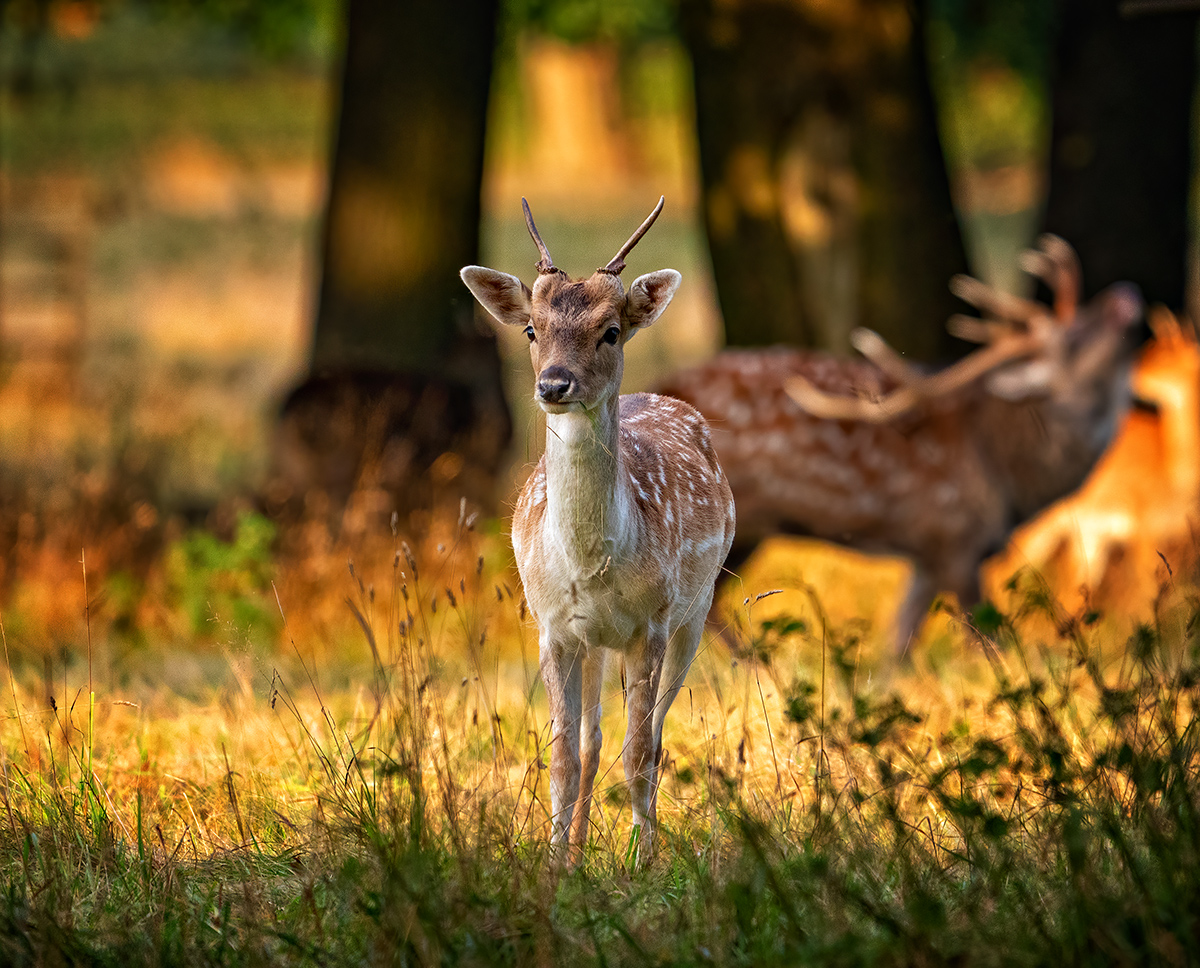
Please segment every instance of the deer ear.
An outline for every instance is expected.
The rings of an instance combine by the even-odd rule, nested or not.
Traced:
[[[664,269],[640,276],[633,282],[626,296],[625,316],[631,328],[643,328],[650,325],[658,318],[668,305],[681,282],[681,274],[674,269]]]
[[[508,325],[526,326],[529,322],[531,311],[531,293],[521,280],[509,274],[481,266],[467,266],[460,271],[460,277],[481,305],[499,322]]]

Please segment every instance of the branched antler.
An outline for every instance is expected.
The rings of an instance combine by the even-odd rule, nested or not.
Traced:
[[[835,395],[821,390],[802,377],[794,376],[785,385],[789,396],[808,413],[823,419],[856,420],[877,423],[888,422],[925,402],[951,394],[1007,363],[1045,353],[1054,341],[1058,325],[1070,323],[1076,316],[1081,285],[1080,265],[1073,249],[1058,236],[1044,235],[1038,241],[1039,249],[1023,253],[1021,263],[1026,270],[1044,280],[1055,294],[1053,309],[1040,303],[1000,292],[969,276],[959,275],[951,279],[950,291],[992,318],[954,315],[947,324],[950,332],[961,338],[984,345],[946,369],[927,375],[908,363],[875,332],[857,328],[851,335],[851,344],[899,386],[881,397]]]

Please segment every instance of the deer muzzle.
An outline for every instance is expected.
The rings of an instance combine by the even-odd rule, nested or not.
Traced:
[[[540,373],[536,385],[536,395],[539,402],[547,404],[558,404],[570,402],[571,392],[576,385],[575,376],[565,367],[555,365],[548,367]]]

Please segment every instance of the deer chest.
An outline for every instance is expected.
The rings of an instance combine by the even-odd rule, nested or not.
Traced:
[[[564,648],[584,648],[601,647],[622,650],[643,632],[646,616],[655,612],[661,595],[641,581],[627,568],[607,559],[601,566],[585,573],[564,563],[561,567],[522,568],[522,578],[528,602],[542,632]]]

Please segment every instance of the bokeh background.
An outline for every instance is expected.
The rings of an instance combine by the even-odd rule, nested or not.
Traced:
[[[1197,3],[1169,0],[0,0],[0,902],[0,964],[895,964],[1199,963],[1200,592],[1195,570],[1200,498],[1200,353],[1185,311],[1197,301],[1192,205]],[[587,851],[573,874],[548,849],[551,722],[538,675],[537,631],[522,600],[507,532],[512,498],[542,447],[524,335],[494,332],[458,280],[460,266],[478,262],[532,279],[536,252],[520,216],[525,195],[557,264],[577,276],[605,263],[663,194],[666,211],[633,253],[624,278],[671,265],[685,282],[663,319],[628,345],[625,390],[640,390],[727,347],[787,344],[845,355],[852,326],[871,325],[916,362],[938,366],[966,351],[945,334],[951,272],[1045,299],[1018,269],[1017,253],[1048,230],[1079,250],[1087,296],[1122,278],[1181,317],[1160,321],[1132,380],[1139,403],[1083,491],[1030,524],[988,569],[976,637],[952,600],[937,604],[904,663],[887,646],[908,565],[794,539],[768,541],[720,594],[734,634],[706,635],[666,725],[660,775],[661,862],[640,872],[621,763],[626,683],[616,660],[602,689],[605,736]]]
[[[1030,291],[1015,254],[1048,227],[1080,248],[1089,291],[1126,277],[1177,311],[1193,299],[1188,241],[1195,15],[1169,4],[965,0],[745,3],[506,0],[449,10],[331,0],[5,0],[0,10],[0,593],[17,649],[78,640],[80,552],[86,550],[98,589],[94,620],[127,635],[192,597],[197,630],[212,616],[212,575],[263,596],[267,560],[284,549],[319,584],[364,535],[387,533],[395,511],[404,534],[429,534],[436,505],[457,514],[461,497],[499,533],[510,498],[540,446],[522,334],[490,333],[455,276],[460,264],[477,261],[529,278],[534,254],[519,212],[525,194],[558,263],[577,275],[603,263],[663,193],[667,211],[636,252],[633,273],[674,265],[686,282],[663,322],[630,346],[625,390],[639,390],[727,345],[802,344],[846,353],[849,328],[869,323],[917,360],[940,363],[964,351],[944,334],[949,273],[965,269],[1010,291]],[[847,610],[885,621],[887,594],[854,598]]]

